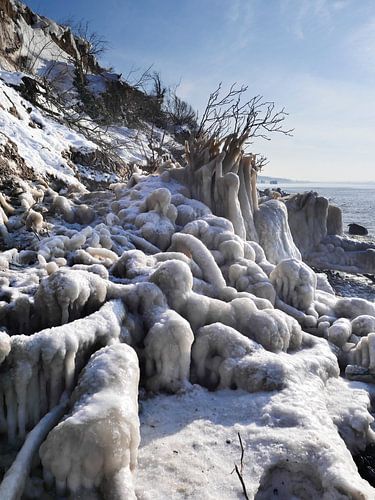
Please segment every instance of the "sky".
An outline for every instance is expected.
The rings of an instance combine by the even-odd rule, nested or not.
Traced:
[[[179,85],[176,93],[201,112],[209,95],[221,81],[226,89],[234,82],[248,86],[248,97],[260,94],[289,113],[285,126],[294,129],[293,136],[273,135],[271,141],[257,140],[250,148],[252,152],[264,154],[271,160],[262,173],[266,175],[313,181],[375,181],[375,0],[105,0],[26,0],[26,4],[38,13],[62,22],[68,18],[88,20],[92,29],[109,42],[108,50],[101,58],[101,62],[126,76],[135,77],[135,70],[141,72],[151,65],[168,85]]]

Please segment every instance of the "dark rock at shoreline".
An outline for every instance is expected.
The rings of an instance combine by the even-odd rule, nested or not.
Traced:
[[[290,193],[286,193],[288,192],[282,190],[280,187],[274,188],[267,188],[263,190],[259,189],[259,186],[258,188],[258,192],[260,197],[264,196],[271,197],[273,196],[273,193],[279,193],[282,198],[289,196]]]
[[[371,486],[375,486],[375,444],[369,444],[363,452],[353,456],[353,458],[357,466],[359,472],[362,478],[363,478],[369,482]]]
[[[363,236],[368,235],[368,231],[365,227],[358,224],[352,223],[347,225],[349,226],[349,234],[352,235],[358,235]]]

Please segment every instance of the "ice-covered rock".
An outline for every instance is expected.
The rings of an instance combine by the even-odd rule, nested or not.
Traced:
[[[2,432],[6,433],[10,442],[14,442],[17,435],[23,438],[27,429],[36,424],[41,416],[58,403],[60,397],[64,390],[68,390],[72,388],[76,376],[83,367],[88,356],[95,347],[108,345],[118,341],[125,312],[123,304],[119,301],[109,301],[98,311],[82,319],[77,320],[69,324],[40,331],[29,336],[21,335],[15,335],[8,337],[2,334],[1,347],[2,366],[4,373],[0,381],[0,416]]]
[[[343,236],[342,214],[340,208],[330,204],[327,199],[313,192],[292,195],[286,202],[290,228],[294,241],[306,262],[315,267],[323,269],[335,269],[348,272],[375,274],[375,252],[374,247],[371,243],[361,242]]]
[[[273,354],[266,351],[257,343],[252,341],[229,326],[217,322],[199,329],[193,346],[192,355],[196,377],[199,383],[212,389],[220,388],[243,389],[250,392],[274,390],[282,388],[285,383],[285,368],[279,358]]]
[[[105,498],[124,498],[135,499],[133,477],[137,463],[137,455],[140,439],[138,413],[138,395],[139,369],[137,356],[132,348],[123,344],[116,344],[102,349],[93,355],[81,374],[70,401],[70,410],[64,418],[49,434],[40,449],[40,457],[47,476],[51,474],[55,478],[57,490],[60,495],[67,491],[76,494],[82,489],[90,491],[100,486]],[[121,474],[121,479],[114,480],[117,474]]]
[[[50,276],[43,279],[38,288],[35,298],[35,309],[38,323],[40,327],[49,327],[67,323],[80,317],[85,314],[89,314],[99,308],[105,302],[107,291],[107,286],[105,281],[97,274],[78,270],[72,270],[63,269],[55,272]]]
[[[162,290],[167,299],[169,306],[188,320],[194,333],[201,327],[214,322],[219,322],[232,327],[264,346],[268,350],[276,352],[297,348],[301,342],[301,330],[297,322],[280,311],[272,310],[259,311],[252,300],[248,298],[237,298],[229,302],[225,302],[198,294],[192,290],[193,278],[189,267],[183,262],[170,260],[164,263],[154,272],[150,279]]]
[[[259,237],[259,242],[264,251],[268,261],[273,264],[277,264],[286,259],[294,258],[301,261],[301,254],[294,242],[292,236],[288,223],[288,214],[284,203],[276,200],[272,200],[261,204],[258,211],[255,212],[255,223]]]

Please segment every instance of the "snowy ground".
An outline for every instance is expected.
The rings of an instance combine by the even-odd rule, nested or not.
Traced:
[[[286,500],[301,498],[342,498],[336,489],[325,495],[330,486],[319,483],[317,468],[333,469],[328,475],[335,484],[335,474],[344,473],[343,466],[348,451],[333,434],[320,401],[308,389],[293,397],[288,390],[284,395],[276,392],[251,394],[241,391],[221,390],[213,393],[196,385],[192,391],[182,395],[160,396],[142,402],[141,419],[141,440],[136,493],[139,500],[188,499],[221,499],[232,500],[244,498],[240,480],[235,471],[235,464],[241,469],[241,448],[238,436],[240,434],[244,449],[242,474],[249,498],[269,499],[274,498]],[[343,462],[330,463],[330,454],[341,453]],[[361,388],[369,388],[365,384],[349,383],[361,393]],[[333,384],[333,391],[342,389],[340,380]],[[354,494],[356,489],[353,483],[353,498],[363,498]],[[299,447],[305,448],[302,454],[297,452]],[[372,498],[371,488],[366,498]],[[343,412],[338,419],[345,421]],[[305,453],[306,463],[302,458]]]
[[[137,491],[140,499],[190,498],[194,499],[241,498],[241,486],[237,476],[233,471],[235,461],[239,464],[241,453],[237,432],[241,432],[246,435],[254,410],[258,404],[269,399],[269,394],[253,397],[242,391],[229,391],[209,392],[197,385],[190,393],[173,396],[159,396],[142,402],[141,419],[141,446],[139,452],[139,466],[137,476],[137,484],[142,485]],[[249,458],[245,455],[245,464]]]

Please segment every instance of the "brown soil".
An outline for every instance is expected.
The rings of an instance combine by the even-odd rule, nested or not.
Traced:
[[[31,168],[27,166],[23,158],[19,155],[17,145],[8,138],[6,143],[0,146],[0,190],[7,190],[12,189],[17,182],[18,179],[29,180],[37,180],[34,172]]]

